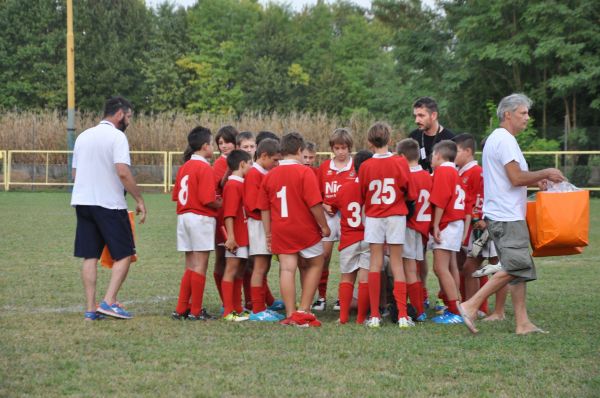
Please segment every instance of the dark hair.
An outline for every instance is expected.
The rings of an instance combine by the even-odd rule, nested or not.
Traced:
[[[237,134],[236,139],[236,146],[242,145],[241,144],[241,142],[245,140],[255,140],[254,135],[252,132],[246,131],[244,131]]]
[[[256,139],[256,144],[258,145],[263,140],[267,138],[277,140],[275,141],[280,142],[280,137],[275,134],[275,133],[268,131],[261,131],[257,134]]]
[[[339,145],[346,145],[351,152],[353,145],[353,139],[350,130],[347,128],[336,128],[330,136],[329,140],[329,144],[331,148],[336,144]]]
[[[413,107],[414,108],[421,108],[423,107],[427,109],[430,114],[434,112],[438,112],[438,107],[436,102],[433,98],[429,97],[420,97],[414,102]]]
[[[369,128],[367,138],[370,143],[377,148],[381,148],[389,144],[391,136],[391,127],[387,124],[383,122],[377,122]]]
[[[234,150],[229,153],[226,160],[228,168],[232,171],[238,170],[240,165],[242,161],[249,162],[251,161],[251,156],[247,151],[239,150]]]
[[[455,160],[457,152],[457,147],[456,143],[451,140],[443,140],[434,145],[432,153],[439,153],[442,159],[452,162]]]
[[[210,144],[212,132],[207,128],[200,126],[198,126],[191,130],[187,137],[188,145],[184,152],[183,157],[185,161],[189,161],[193,153],[202,148],[203,144]]]
[[[225,143],[231,143],[235,145],[236,143],[236,137],[238,134],[238,132],[236,128],[230,125],[227,125],[220,128],[219,129],[215,137],[215,141],[218,147],[218,141],[222,138]]]
[[[463,133],[456,136],[452,139],[457,145],[459,147],[462,149],[470,149],[473,155],[474,153],[475,155],[476,147],[476,143],[474,138],[473,135],[467,133]]]
[[[281,140],[280,144],[281,156],[292,155],[296,155],[300,151],[305,150],[305,142],[303,137],[300,133],[296,132],[291,132],[284,135]]]
[[[353,160],[355,171],[358,173],[360,167],[363,162],[373,157],[373,153],[367,150],[359,150],[354,156]]]
[[[311,141],[305,141],[305,150],[308,150],[309,152],[316,153],[316,143],[315,143]]]
[[[419,150],[419,143],[415,140],[411,138],[407,138],[400,141],[397,146],[397,153],[404,156],[408,161],[415,161],[419,160],[420,155]]]
[[[280,150],[279,142],[276,140],[268,138],[262,140],[260,144],[258,145],[254,156],[258,159],[264,152],[270,157],[276,155]]]
[[[133,110],[132,104],[125,98],[121,96],[112,96],[106,100],[104,107],[104,113],[103,117],[112,116],[116,114],[119,110],[123,110],[125,113],[129,110]]]

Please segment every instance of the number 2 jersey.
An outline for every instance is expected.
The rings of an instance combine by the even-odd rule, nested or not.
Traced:
[[[249,242],[246,213],[243,206],[244,190],[244,179],[234,175],[230,175],[223,189],[223,215],[224,219],[230,217],[234,218],[234,234],[236,243],[241,247],[248,246]]]
[[[311,169],[294,160],[286,159],[280,161],[278,166],[265,175],[261,187],[257,204],[260,210],[270,210],[271,226],[271,251],[276,254],[292,254],[317,244],[322,238],[320,229],[309,208],[321,204],[322,200],[316,176]]]
[[[190,212],[201,215],[213,217],[217,217],[217,209],[210,208],[205,205],[216,200],[215,179],[213,169],[204,157],[197,155],[192,155],[191,159],[186,162],[179,168],[176,179],[176,182],[172,192],[172,200],[177,202],[177,214],[182,214]]]
[[[415,208],[412,217],[409,219],[406,226],[418,232],[426,238],[428,237],[431,226],[432,216],[431,206],[429,201],[432,187],[432,176],[419,165],[416,166],[410,167],[411,175],[411,181],[417,193],[417,199],[415,202]]]
[[[433,183],[430,198],[430,203],[435,206],[444,209],[443,215],[440,221],[440,230],[442,230],[451,222],[465,219],[465,193],[463,189],[454,163],[450,162],[445,162],[435,168],[433,176]]]
[[[357,242],[364,240],[364,226],[362,218],[363,212],[363,203],[360,185],[356,177],[354,181],[346,183],[340,187],[332,204],[336,208],[340,211],[341,217],[341,236],[338,249],[340,251],[349,246]]]

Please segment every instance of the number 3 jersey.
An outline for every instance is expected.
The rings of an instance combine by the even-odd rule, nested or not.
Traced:
[[[322,200],[316,176],[311,169],[294,160],[285,159],[279,162],[279,166],[270,171],[264,178],[259,193],[258,208],[262,210],[270,210],[271,226],[271,251],[276,254],[293,254],[316,244],[322,239],[320,229],[310,210],[314,206],[320,204]]]
[[[410,167],[411,175],[411,181],[414,185],[415,189],[418,194],[413,215],[408,221],[407,226],[408,227],[418,232],[427,238],[431,227],[432,215],[431,206],[429,201],[432,187],[432,176],[419,165],[416,166]]]
[[[442,230],[451,222],[465,219],[465,192],[462,187],[460,181],[459,176],[454,163],[450,162],[445,162],[435,168],[433,175],[433,183],[429,202],[433,205],[444,209],[443,215],[440,221],[440,230]]]
[[[338,249],[340,251],[349,246],[357,242],[364,240],[364,226],[362,218],[363,214],[362,198],[360,185],[356,177],[354,181],[346,183],[340,187],[335,198],[333,200],[332,205],[341,212],[341,236]]]
[[[192,155],[191,159],[184,163],[178,170],[176,181],[172,194],[172,200],[177,202],[176,214],[182,214],[190,212],[201,215],[213,217],[217,217],[217,209],[210,208],[205,205],[216,200],[215,179],[213,169],[204,157],[197,155]]]

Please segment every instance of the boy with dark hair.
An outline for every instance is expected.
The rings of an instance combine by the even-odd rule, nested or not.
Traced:
[[[323,264],[323,249],[321,240],[323,236],[328,236],[330,232],[326,222],[317,180],[313,172],[301,164],[302,154],[305,144],[302,136],[296,132],[283,135],[281,142],[281,154],[283,158],[277,167],[267,174],[264,178],[259,196],[258,205],[262,212],[262,217],[266,238],[272,252],[279,255],[280,267],[280,289],[285,305],[287,318],[281,323],[301,326],[320,326],[320,323],[310,311],[310,306],[321,275]],[[295,272],[298,266],[306,268],[301,297],[300,306],[296,311]],[[298,257],[302,257],[305,261],[300,263]]]
[[[274,133],[270,131],[260,131],[256,136],[256,144],[259,145],[261,141],[268,138],[280,142],[280,137]]]

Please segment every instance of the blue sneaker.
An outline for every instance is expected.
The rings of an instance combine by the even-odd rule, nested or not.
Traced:
[[[105,316],[94,311],[86,311],[84,315],[84,319],[93,321],[105,319]]]
[[[432,322],[439,324],[461,324],[464,322],[461,316],[446,311],[444,314],[432,318]]]
[[[97,309],[97,312],[109,316],[121,319],[131,319],[132,315],[117,304],[108,305],[105,301],[102,301]]]
[[[276,322],[280,321],[280,319],[267,310],[257,313],[252,313],[248,316],[250,321],[265,322]]]
[[[274,301],[272,305],[268,306],[268,308],[266,309],[273,311],[280,311],[285,310],[285,306],[282,300],[277,299],[277,300]]]
[[[418,322],[425,322],[427,319],[427,314],[424,312],[418,316],[416,320]]]
[[[429,298],[425,298],[424,303],[424,307],[427,311],[430,307],[430,303]]]
[[[280,320],[282,320],[286,318],[285,315],[278,313],[278,312],[267,309],[266,311],[270,313],[274,316],[278,318]]]

